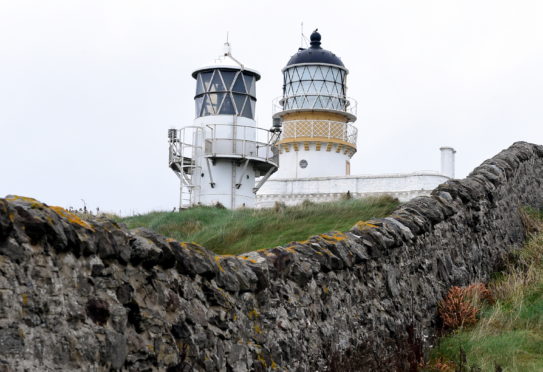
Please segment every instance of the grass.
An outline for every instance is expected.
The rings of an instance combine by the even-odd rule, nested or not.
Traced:
[[[496,300],[495,304],[482,307],[480,319],[475,326],[462,328],[441,339],[438,346],[431,353],[431,360],[452,361],[449,365],[462,364],[459,358],[459,349],[464,350],[468,366],[475,365],[483,371],[495,371],[498,365],[505,371],[543,371],[543,213],[529,210],[527,214],[531,216],[531,229],[538,225],[539,233],[534,233],[524,248],[515,252],[503,274],[488,285]]]
[[[177,212],[154,212],[143,215],[127,217],[120,220],[130,228],[145,227],[180,241],[193,241],[219,254],[237,254],[264,248],[268,248],[294,241],[304,240],[310,236],[335,230],[344,231],[349,230],[357,221],[383,217],[391,213],[400,203],[391,197],[379,197],[377,198],[353,199],[327,203],[304,203],[300,206],[288,207],[281,206],[268,209],[247,209],[231,210],[212,207],[197,207]]]

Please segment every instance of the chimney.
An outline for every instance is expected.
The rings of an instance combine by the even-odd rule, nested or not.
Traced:
[[[454,178],[455,174],[455,155],[456,151],[451,147],[440,147],[441,155],[441,174],[442,174],[450,178]]]

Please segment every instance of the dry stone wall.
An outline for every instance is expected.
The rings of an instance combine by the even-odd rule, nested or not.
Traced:
[[[543,147],[525,143],[517,143],[476,168],[465,180],[453,180],[439,186],[430,197],[420,197],[403,205],[387,218],[358,223],[347,233],[332,232],[272,249],[235,256],[218,256],[198,245],[171,240],[144,229],[129,230],[108,220],[83,221],[61,208],[51,207],[32,199],[17,197],[0,198],[0,371],[109,370],[146,371],[322,371],[337,368],[339,355],[351,355],[357,370],[408,370],[410,355],[430,346],[436,324],[436,305],[450,286],[488,279],[505,254],[523,243],[524,231],[519,211],[522,206],[543,207]]]

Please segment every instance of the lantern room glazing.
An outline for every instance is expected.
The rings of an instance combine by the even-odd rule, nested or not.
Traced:
[[[256,81],[259,77],[250,71],[244,70],[223,69],[217,69],[198,71],[196,77],[197,81],[196,88],[195,103],[196,117],[215,115],[235,115],[254,119],[256,100]]]
[[[346,97],[346,79],[347,71],[339,66],[320,64],[301,64],[287,67],[283,72],[284,81],[283,96],[283,110],[306,109],[325,109],[341,111],[345,110],[349,103]]]
[[[321,47],[321,36],[316,29],[310,36],[311,41],[309,49],[301,48],[292,56],[283,70],[283,96],[280,103],[284,111],[297,110],[321,110],[350,111],[350,101],[347,97],[346,79],[348,72],[340,58],[330,51]]]

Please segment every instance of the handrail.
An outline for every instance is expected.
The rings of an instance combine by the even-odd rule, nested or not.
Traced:
[[[205,128],[209,129],[205,136],[205,141],[210,144],[208,148],[207,144],[204,149],[204,154],[216,157],[225,156],[240,156],[246,158],[251,158],[267,162],[278,163],[278,153],[274,145],[278,139],[278,133],[272,132],[266,129],[250,125],[212,124],[207,124]],[[217,129],[222,127],[227,129],[232,128],[236,132],[228,133],[226,137],[217,135]]]
[[[336,95],[316,94],[302,94],[276,97],[272,102],[272,114],[274,115],[282,111],[301,110],[327,110],[344,112],[356,116],[357,112],[357,106],[358,104],[356,100],[350,97]],[[305,105],[306,100],[302,105],[297,107],[285,108],[285,102],[295,99],[302,98],[306,98],[309,97],[315,97],[315,99],[311,105]],[[317,97],[322,97],[334,100],[339,100],[341,108],[325,107],[319,107],[317,104]]]
[[[278,151],[274,146],[279,137],[279,133],[262,128],[250,125],[214,124],[208,124],[203,127],[188,126],[180,129],[173,129],[169,131],[170,153],[170,162],[172,162],[172,155],[176,155],[180,153],[182,149],[194,147],[194,138],[186,138],[184,130],[189,128],[194,131],[201,130],[201,144],[197,147],[197,151],[205,156],[220,157],[237,157],[250,158],[268,163],[278,164]],[[182,157],[178,155],[175,160],[179,161]]]

